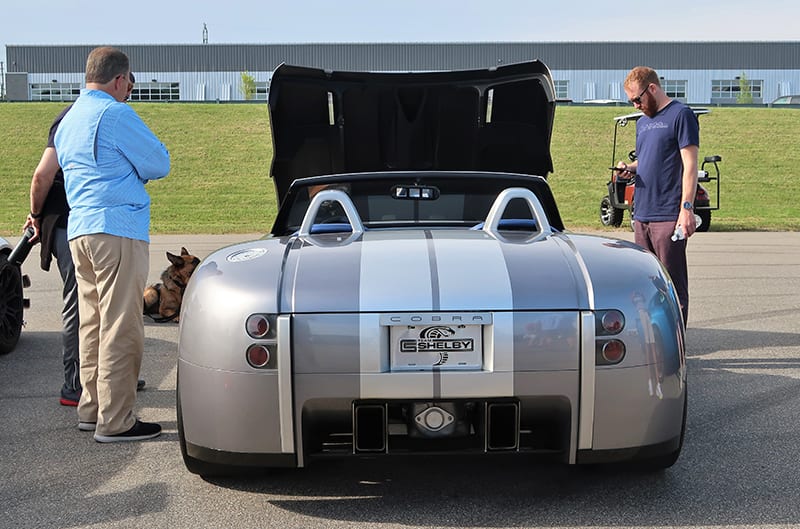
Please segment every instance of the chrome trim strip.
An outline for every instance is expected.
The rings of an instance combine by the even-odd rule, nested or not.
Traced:
[[[283,315],[277,317],[278,358],[279,410],[281,449],[282,453],[294,453],[295,449],[293,411],[293,394],[291,356],[291,316]],[[302,461],[297,462],[302,466]]]
[[[430,230],[425,230],[424,233],[427,244],[431,282],[431,292],[432,296],[431,303],[431,307],[432,311],[439,311],[441,307],[441,298],[439,280],[439,271],[437,266],[436,249],[434,243],[432,234]]]
[[[593,433],[596,372],[594,351],[595,347],[595,324],[593,312],[586,311],[581,313],[581,347],[580,358],[581,362],[580,377],[579,417],[578,430],[578,450],[591,449],[593,444]],[[575,451],[571,451],[570,456],[570,462],[574,464]]]
[[[595,296],[592,279],[587,266],[581,254],[571,239],[566,236],[557,236],[555,239],[567,245],[570,249],[575,259],[575,262],[580,270],[586,287],[586,292],[589,309],[593,311],[595,310]]]

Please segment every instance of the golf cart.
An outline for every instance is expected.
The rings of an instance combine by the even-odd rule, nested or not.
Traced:
[[[711,211],[719,209],[720,183],[720,173],[718,164],[723,159],[718,154],[703,158],[698,174],[698,183],[694,205],[694,210],[701,220],[696,230],[702,232],[708,231],[711,223]],[[605,226],[618,227],[622,225],[624,210],[630,210],[630,221],[633,228],[633,221],[635,181],[635,175],[631,178],[623,178],[618,171],[611,169],[611,179],[607,184],[608,194],[602,198],[600,205],[600,221]],[[630,121],[636,122],[643,114],[639,112],[631,114],[615,117],[614,140],[611,161],[611,167],[615,166],[617,162],[617,146],[619,138],[619,129],[628,125]],[[714,206],[708,191],[702,184],[712,183],[716,186]],[[705,108],[693,108],[695,115],[699,116],[711,112]],[[636,153],[634,149],[627,154],[630,161],[636,161]]]
[[[0,355],[10,353],[18,342],[24,322],[23,317],[23,310],[29,307],[29,300],[23,297],[23,288],[31,285],[28,276],[22,274],[21,266],[28,254],[32,245],[28,242],[33,230],[29,228],[14,249],[4,238],[0,237]]]

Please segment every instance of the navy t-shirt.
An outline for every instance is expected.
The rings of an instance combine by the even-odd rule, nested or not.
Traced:
[[[635,188],[634,219],[643,222],[671,221],[677,220],[681,207],[683,166],[679,150],[692,145],[699,146],[699,125],[696,115],[688,106],[673,100],[652,118],[643,115],[637,122],[636,152],[638,161]]]

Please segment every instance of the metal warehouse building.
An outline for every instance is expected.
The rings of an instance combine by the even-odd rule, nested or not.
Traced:
[[[577,42],[387,43],[239,44],[192,44],[116,45],[128,54],[137,82],[132,99],[140,101],[232,101],[246,99],[240,87],[242,72],[248,72],[256,81],[256,99],[266,99],[272,70],[282,63],[336,70],[375,71],[417,71],[485,68],[539,58],[551,68],[558,98],[577,102],[626,100],[621,81],[633,65],[649,65],[658,71],[665,89],[670,96],[691,104],[735,104],[743,86],[751,92],[754,103],[768,103],[777,97],[800,92],[800,42],[787,42]],[[85,60],[93,45],[55,46],[7,45],[6,96],[11,101],[69,101],[75,99],[83,85]]]

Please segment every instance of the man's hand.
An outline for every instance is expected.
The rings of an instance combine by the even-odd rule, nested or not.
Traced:
[[[23,232],[27,227],[32,226],[34,230],[34,235],[30,239],[30,244],[35,244],[39,242],[40,230],[40,219],[35,219],[29,214],[23,226]]]
[[[696,219],[693,210],[681,208],[681,211],[678,218],[677,225],[681,225],[685,237],[688,238],[694,234],[697,228],[696,223]]]

